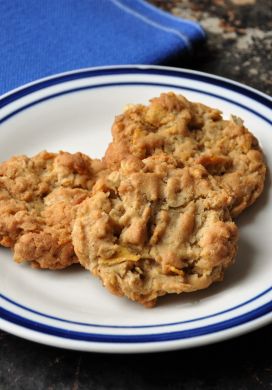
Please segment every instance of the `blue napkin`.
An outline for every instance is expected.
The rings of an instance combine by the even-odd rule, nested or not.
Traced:
[[[85,67],[105,65],[124,64],[171,64],[171,62],[191,53],[196,44],[204,40],[205,36],[203,31],[197,23],[187,20],[177,18],[157,8],[142,0],[0,0],[0,94],[26,83],[42,77],[57,73]]]

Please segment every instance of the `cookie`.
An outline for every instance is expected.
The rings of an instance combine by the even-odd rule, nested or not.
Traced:
[[[175,159],[161,153],[142,160],[132,157],[122,161],[120,169],[112,172],[95,184],[92,196],[83,201],[78,207],[72,231],[73,244],[80,263],[93,274],[101,279],[105,287],[114,294],[127,297],[148,307],[155,305],[157,297],[172,293],[190,292],[206,288],[213,282],[222,280],[225,269],[233,263],[237,248],[237,227],[231,220],[228,208],[231,199],[225,190],[219,188],[216,181],[202,165],[179,167]]]
[[[72,154],[64,152],[55,153],[42,152],[31,158],[24,156],[16,156],[7,161],[0,164],[0,245],[13,248],[15,260],[20,263],[28,260],[34,268],[62,269],[78,261],[71,241],[71,225],[74,215],[75,208],[88,196],[97,178],[103,170],[103,165],[101,161],[91,159],[86,155],[79,153]]]
[[[188,166],[195,164],[201,164],[217,181],[219,186],[227,191],[232,199],[230,206],[231,215],[235,217],[254,202],[263,190],[266,169],[262,153],[257,140],[244,126],[239,118],[233,117],[229,120],[224,120],[219,110],[208,107],[200,103],[192,103],[182,96],[178,96],[173,93],[163,93],[157,98],[151,99],[149,106],[139,105],[130,106],[122,115],[117,116],[112,128],[113,141],[106,152],[105,161],[110,168],[118,168],[122,160],[131,154],[141,159],[162,151],[173,156],[181,164]]]

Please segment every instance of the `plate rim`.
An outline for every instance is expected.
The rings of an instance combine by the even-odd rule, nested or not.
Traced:
[[[115,65],[113,66],[107,66],[91,68],[86,68],[60,73],[36,80],[14,89],[6,93],[1,96],[0,105],[1,108],[7,106],[13,102],[38,90],[46,89],[50,86],[53,86],[64,83],[71,80],[66,79],[70,77],[74,80],[80,80],[79,74],[83,74],[87,78],[95,75],[96,72],[100,73],[98,76],[108,71],[116,71],[122,75],[126,69],[133,73],[136,71],[143,74],[156,71],[164,76],[168,75],[173,76],[188,74],[205,78],[204,82],[209,83],[210,80],[216,80],[225,84],[221,85],[218,85],[224,88],[230,85],[239,89],[228,88],[243,95],[243,91],[249,92],[250,98],[254,100],[254,96],[260,98],[262,104],[270,108],[270,103],[267,106],[267,102],[271,102],[272,100],[267,94],[230,79],[208,73],[182,68],[175,68],[162,66],[140,65]],[[266,323],[272,322],[272,299],[267,305],[267,310],[260,316],[256,318],[260,320],[265,316],[267,319]],[[245,322],[247,325],[254,321],[255,326],[247,331],[256,329],[261,326],[263,326],[262,321],[255,323],[256,317],[255,319]],[[219,334],[213,331],[214,340],[210,342],[220,341],[220,337],[215,337]],[[201,345],[199,341],[195,345],[192,341],[190,347]],[[241,323],[235,326],[237,327],[244,327]],[[167,326],[173,324],[163,324],[157,326]],[[244,334],[243,329],[242,328],[238,334]],[[105,351],[101,350],[99,352],[109,352],[106,347]],[[179,338],[175,341],[182,341],[184,338]],[[150,348],[147,352],[152,352],[152,348]],[[93,347],[88,350],[95,351]],[[3,121],[0,118],[0,124],[4,121],[5,117]],[[166,349],[176,349],[175,347],[171,348],[170,347]],[[271,318],[267,315],[271,312]],[[181,344],[176,348],[182,348]],[[0,320],[2,318],[0,309]],[[113,77],[114,77],[114,74],[108,74]],[[20,328],[25,329],[25,327],[19,326]],[[107,341],[103,344],[110,344]],[[43,334],[40,330],[38,334]],[[192,339],[193,341],[196,336],[193,336]],[[141,344],[138,340],[138,346]],[[272,287],[267,290],[271,291]],[[145,352],[141,350],[137,352]],[[0,322],[0,329],[1,327],[1,320]],[[229,338],[225,336],[224,339]],[[121,345],[117,343],[114,345]],[[196,321],[200,319],[195,319]]]
[[[0,95],[1,100],[5,99],[10,96],[22,90],[33,86],[50,80],[54,80],[60,78],[70,75],[76,75],[80,73],[100,71],[110,70],[119,69],[117,70],[131,69],[143,71],[152,70],[157,70],[168,71],[178,73],[186,72],[193,75],[197,75],[207,77],[221,81],[226,82],[226,84],[232,84],[252,92],[269,100],[272,102],[272,97],[265,93],[253,87],[244,84],[232,79],[214,74],[207,72],[200,71],[192,69],[180,67],[179,68],[175,67],[158,65],[129,64],[128,64],[115,65],[90,67],[86,67],[78,69],[74,69],[69,71],[61,72],[40,78],[24,84],[18,87],[12,89]],[[2,107],[0,104],[0,108]]]
[[[151,353],[164,352],[192,348],[196,348],[208,345],[219,343],[224,341],[242,336],[257,330],[260,328],[271,324],[271,316],[267,315],[259,319],[228,330],[216,333],[216,339],[213,334],[207,335],[197,338],[197,342],[192,343],[190,339],[182,339],[166,342],[149,343],[127,344],[99,343],[80,342],[66,338],[50,336],[39,332],[33,331],[28,332],[29,330],[17,325],[11,324],[14,325],[11,333],[9,326],[9,322],[4,323],[4,320],[0,319],[0,328],[9,333],[29,341],[58,348],[80,351],[113,354],[111,353],[120,354]],[[189,343],[184,344],[184,341],[189,341]]]

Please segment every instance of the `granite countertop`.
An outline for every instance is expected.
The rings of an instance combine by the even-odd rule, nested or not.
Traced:
[[[182,66],[226,77],[243,83],[258,89],[272,96],[272,4],[271,0],[173,0],[169,1],[159,0],[149,0],[150,3],[170,12],[176,16],[185,17],[198,21],[204,28],[207,34],[207,42],[205,47],[200,47],[188,63],[181,64]]]
[[[272,389],[272,326],[270,325],[253,333],[215,345],[187,350],[159,354],[137,355],[106,355],[62,350],[32,343],[0,331],[0,390],[35,389],[61,390],[65,389],[78,390],[82,389],[159,390],[185,389],[190,390],[206,389],[237,390]],[[179,65],[234,79],[272,95],[272,0],[148,0],[153,4],[177,16],[186,17],[199,21],[207,32],[208,38],[206,46],[198,49],[193,58]]]

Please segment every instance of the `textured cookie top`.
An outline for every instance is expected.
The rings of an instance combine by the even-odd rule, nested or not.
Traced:
[[[81,264],[102,279],[104,285],[112,292],[118,295],[124,295],[147,306],[154,305],[158,296],[170,293],[188,292],[208,287],[214,281],[221,279],[225,268],[233,262],[236,253],[237,235],[237,228],[230,219],[227,207],[230,200],[226,192],[220,189],[215,181],[200,164],[192,167],[179,168],[175,160],[164,154],[158,154],[142,161],[132,157],[122,162],[120,170],[115,171],[96,183],[93,190],[94,195],[82,202],[78,208],[72,234],[75,251]]]
[[[141,160],[162,150],[184,165],[200,164],[206,168],[209,173],[215,177],[220,187],[228,191],[232,199],[230,207],[232,216],[236,216],[245,208],[253,203],[263,190],[265,174],[266,170],[262,153],[254,136],[244,127],[242,122],[239,118],[233,117],[229,120],[223,120],[220,111],[206,106],[202,104],[189,102],[185,97],[171,93],[163,93],[157,98],[152,99],[148,106],[140,105],[130,106],[122,115],[117,116],[112,128],[113,141],[106,152],[105,159],[107,165],[113,168],[119,168],[121,160],[132,154]]]
[[[16,156],[7,161],[0,164],[0,244],[5,246],[14,248],[14,257],[17,262],[31,261],[33,267],[48,268],[63,268],[77,261],[71,241],[71,224],[75,206],[88,196],[97,178],[103,171],[103,164],[98,160],[93,160],[81,153],[72,154],[64,152],[54,153],[43,152],[31,158],[24,156]]]

